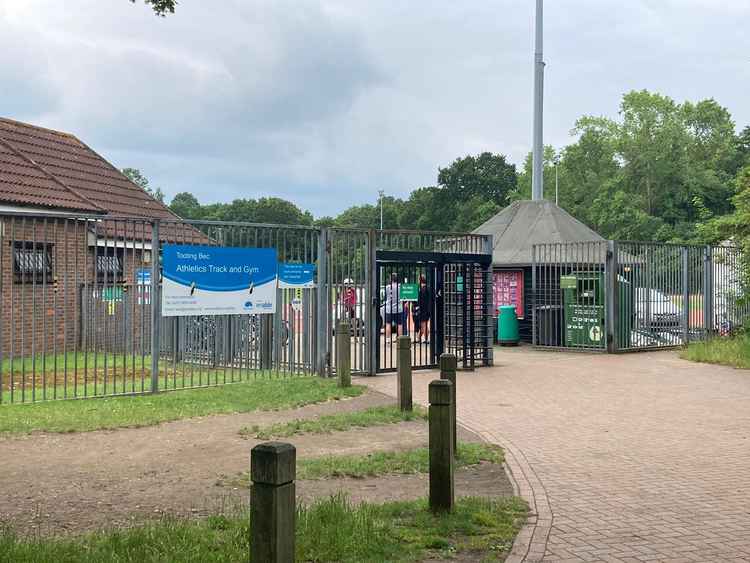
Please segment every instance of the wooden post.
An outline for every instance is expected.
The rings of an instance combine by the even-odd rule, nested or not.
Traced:
[[[457,357],[453,354],[445,353],[440,356],[440,375],[441,379],[452,382],[451,422],[453,431],[453,442],[452,446],[454,455],[457,455],[457,431],[456,408],[457,402],[456,389]]]
[[[434,380],[429,385],[429,501],[430,509],[434,512],[451,512],[454,504],[454,475],[453,428],[451,421],[452,385],[449,380]]]
[[[292,444],[280,442],[266,442],[255,446],[251,452],[251,562],[293,563],[295,559],[295,522],[296,516],[295,497],[296,449]]]
[[[397,372],[398,386],[397,394],[399,406],[401,411],[413,411],[412,384],[411,347],[411,341],[409,336],[399,336],[398,341]]]
[[[351,353],[350,330],[350,325],[348,321],[343,321],[338,324],[336,332],[336,369],[338,377],[339,387],[351,387]]]

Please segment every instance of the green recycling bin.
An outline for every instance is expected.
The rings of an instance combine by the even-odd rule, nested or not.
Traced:
[[[516,307],[512,305],[499,306],[498,327],[498,341],[501,346],[516,346],[519,342],[519,326],[516,311]]]
[[[574,348],[606,348],[605,321],[604,278],[603,272],[579,272],[561,276],[560,285],[563,292],[565,333],[564,346]]]

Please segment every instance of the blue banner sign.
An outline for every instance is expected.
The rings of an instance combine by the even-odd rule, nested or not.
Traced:
[[[176,245],[164,245],[162,264],[163,279],[162,294],[162,316],[262,314],[275,313],[277,272],[277,254],[275,249]]]
[[[315,287],[315,265],[306,263],[279,263],[278,276],[279,274],[279,288],[311,288]]]

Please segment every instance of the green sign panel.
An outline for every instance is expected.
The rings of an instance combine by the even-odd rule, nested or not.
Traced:
[[[118,302],[122,301],[123,297],[123,288],[120,286],[114,286],[110,287],[106,287],[102,289],[102,300],[109,302]]]
[[[577,285],[577,276],[561,276],[560,281],[560,285],[561,289],[576,289]]]
[[[464,279],[462,275],[457,275],[456,280],[456,291],[459,292],[463,292],[464,290]]]
[[[401,284],[399,287],[399,299],[403,301],[417,301],[419,288],[418,284]]]

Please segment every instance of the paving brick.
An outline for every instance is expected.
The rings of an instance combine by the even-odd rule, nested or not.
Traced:
[[[459,374],[458,413],[460,421],[506,449],[507,463],[516,486],[538,516],[518,538],[511,561],[606,560],[635,561],[747,561],[750,557],[750,452],[750,373],[743,371],[682,361],[674,351],[611,356],[553,353],[521,348],[495,350],[496,367]],[[414,396],[425,403],[427,383],[436,376],[434,372],[414,373]],[[389,375],[363,381],[386,393],[395,393],[395,379]]]

